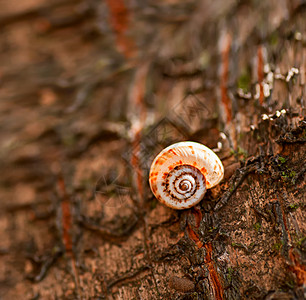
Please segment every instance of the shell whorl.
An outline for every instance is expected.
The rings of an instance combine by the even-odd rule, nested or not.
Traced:
[[[155,196],[159,201],[172,208],[177,209],[186,209],[192,207],[201,201],[207,189],[211,188],[218,184],[223,179],[224,169],[222,163],[216,154],[204,145],[194,142],[181,142],[172,145],[161,151],[155,158],[151,166],[149,178],[150,187]]]

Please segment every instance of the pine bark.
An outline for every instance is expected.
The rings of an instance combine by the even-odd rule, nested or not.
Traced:
[[[223,0],[157,1],[124,0],[86,1],[24,1],[16,5],[11,1],[0,0],[1,11],[0,56],[0,94],[1,142],[0,155],[2,171],[0,190],[1,204],[0,225],[1,231],[0,254],[0,299],[302,299],[306,299],[305,152],[306,130],[305,108],[306,8],[304,1],[227,1]],[[148,186],[148,170],[155,155],[163,148],[175,142],[186,140],[198,141],[215,150],[224,164],[225,176],[221,184],[209,191],[198,205],[188,210],[176,211],[163,206],[155,199]]]

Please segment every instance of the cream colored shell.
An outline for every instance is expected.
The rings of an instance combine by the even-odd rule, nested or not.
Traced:
[[[176,209],[186,209],[195,205],[201,201],[207,189],[211,188],[218,184],[223,179],[224,171],[223,164],[215,153],[207,147],[199,143],[193,142],[180,142],[169,146],[160,152],[155,158],[150,169],[149,181],[152,192],[158,200],[169,207]]]

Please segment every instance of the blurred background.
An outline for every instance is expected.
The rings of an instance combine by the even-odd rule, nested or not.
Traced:
[[[143,243],[127,241],[124,236],[139,227],[139,210],[150,215],[150,225],[162,218],[154,210],[157,204],[147,186],[148,170],[153,157],[164,147],[176,141],[193,140],[203,143],[216,151],[226,167],[262,153],[272,154],[280,148],[270,140],[297,127],[305,112],[305,63],[306,27],[305,0],[162,0],[0,0],[0,162],[1,166],[0,195],[1,200],[0,227],[0,299],[135,299],[133,287],[126,290],[117,287],[116,278],[132,266],[126,261],[135,254],[137,267],[144,260],[141,251],[136,255],[134,250]],[[155,292],[149,297],[144,290],[151,284],[146,282],[138,292],[140,299],[159,299]],[[106,243],[85,231],[99,231]],[[169,290],[164,287],[159,293],[176,300]],[[273,135],[265,135],[271,126],[265,120],[275,123]],[[118,240],[125,242],[124,246],[112,248]],[[161,286],[167,285],[159,278]],[[170,214],[166,209],[161,215]]]

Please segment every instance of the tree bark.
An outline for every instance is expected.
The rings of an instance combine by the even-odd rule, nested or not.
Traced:
[[[157,1],[106,0],[102,1],[23,1],[22,5],[0,0],[2,8],[0,42],[1,88],[0,92],[1,144],[0,155],[2,171],[0,190],[1,204],[0,226],[2,230],[0,248],[0,299],[302,299],[306,299],[305,156],[306,127],[305,110],[306,5],[304,1],[227,1],[223,0]],[[186,140],[198,141],[214,149],[225,166],[225,178],[220,184],[207,192],[203,200],[190,210],[176,211],[162,205],[154,197],[148,186],[148,173],[152,160],[159,151],[172,143]]]

